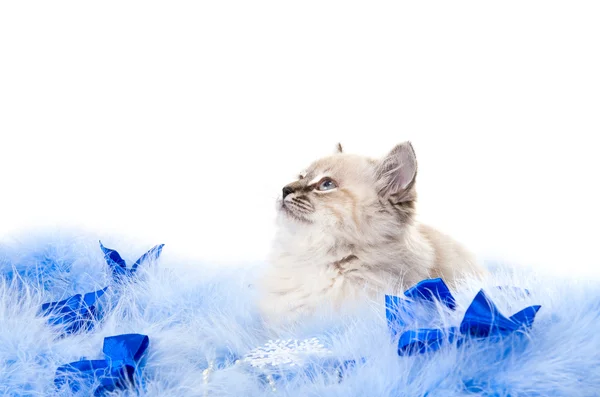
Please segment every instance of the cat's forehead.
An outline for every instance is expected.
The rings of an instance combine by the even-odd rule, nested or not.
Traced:
[[[314,161],[309,167],[302,171],[301,176],[304,178],[310,177],[314,177],[315,175],[320,174],[329,173],[339,168],[339,161],[335,161],[334,159],[330,158],[324,158]]]
[[[372,166],[372,162],[368,159],[363,157],[350,155],[335,155],[328,157],[322,158],[315,161],[306,169],[301,172],[301,178],[313,178],[320,175],[325,176],[333,176],[346,175],[361,171]]]

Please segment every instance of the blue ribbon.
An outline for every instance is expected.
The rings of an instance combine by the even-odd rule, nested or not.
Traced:
[[[433,279],[428,279],[422,281],[405,291],[404,295],[415,300],[422,300],[432,302],[439,301],[449,308],[453,310],[456,308],[456,302],[451,292],[445,283],[441,278],[437,278]]]
[[[449,289],[441,278],[436,278],[422,281],[405,291],[404,295],[407,299],[396,296],[389,295],[385,295],[386,315],[388,326],[394,336],[396,333],[396,329],[401,326],[406,325],[406,322],[402,319],[405,317],[412,319],[414,317],[413,306],[408,304],[412,301],[428,302],[432,303],[439,301],[453,311],[456,307],[456,302]]]
[[[50,316],[48,322],[54,326],[62,326],[64,334],[71,334],[81,330],[88,331],[94,327],[95,322],[101,318],[102,314],[97,308],[95,304],[97,300],[105,293],[108,287],[84,295],[78,294],[70,297],[64,300],[56,302],[44,303],[41,308],[42,312],[42,316]]]
[[[469,306],[459,327],[452,327],[445,329],[425,329],[409,330],[402,333],[398,343],[398,355],[405,355],[419,354],[438,350],[443,344],[457,342],[462,343],[466,337],[473,337],[480,338],[505,336],[519,330],[530,328],[534,321],[537,313],[541,306],[537,305],[527,307],[508,318],[503,315],[481,289]],[[438,301],[454,311],[456,307],[455,300],[445,283],[439,279],[424,280],[405,292],[405,296],[418,301],[434,302]],[[386,317],[391,331],[395,336],[397,327],[404,325],[401,319],[403,314],[411,314],[411,306],[396,296],[386,296]]]
[[[48,320],[49,324],[56,326],[62,326],[64,334],[71,334],[80,331],[87,331],[92,330],[96,322],[102,320],[103,314],[94,303],[107,291],[109,287],[103,289],[88,293],[84,295],[78,294],[61,301],[45,303],[41,306],[42,316],[51,316]],[[130,269],[127,269],[125,262],[117,251],[104,247],[100,241],[100,246],[105,255],[105,259],[112,271],[113,279],[118,282],[122,281],[124,277],[131,277],[137,270],[140,265],[149,260],[157,260],[161,253],[164,244],[157,245],[148,251],[139,258]]]
[[[401,355],[423,354],[429,351],[436,351],[445,343],[453,343],[459,335],[458,329],[455,327],[451,327],[446,329],[420,329],[407,331],[401,334],[398,344],[398,354]]]
[[[112,271],[114,280],[118,282],[122,281],[124,278],[128,278],[135,274],[139,266],[143,263],[149,260],[154,260],[158,259],[165,244],[156,245],[144,254],[132,265],[131,269],[128,269],[125,261],[116,250],[105,247],[100,241],[99,243],[101,248],[105,255],[105,260]]]
[[[84,360],[70,363],[59,367],[56,372],[54,383],[57,388],[62,388],[66,383],[74,393],[82,389],[90,387],[95,383],[100,383],[94,390],[94,395],[96,396],[119,389],[123,389],[130,385],[135,385],[141,378],[140,362],[149,345],[149,336],[138,334],[124,334],[105,338],[103,349],[105,360]]]
[[[536,315],[541,306],[537,305],[527,307],[508,318],[501,314],[498,309],[481,289],[471,303],[466,312],[460,326],[460,333],[467,334],[476,337],[503,336],[521,329],[531,328]]]

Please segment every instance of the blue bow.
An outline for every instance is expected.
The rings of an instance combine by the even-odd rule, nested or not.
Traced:
[[[421,354],[430,351],[436,351],[445,343],[453,343],[459,335],[459,333],[456,327],[452,327],[445,329],[420,329],[407,331],[401,334],[398,344],[398,355],[411,355],[417,353]]]
[[[405,296],[414,300],[423,300],[433,302],[437,300],[439,301],[449,308],[453,310],[456,308],[456,301],[448,287],[441,278],[435,278],[421,281],[416,285],[408,289],[404,294]]]
[[[42,306],[42,316],[50,316],[48,322],[52,325],[62,325],[64,334],[71,334],[81,330],[86,331],[91,330],[96,322],[102,319],[103,314],[95,305],[96,301],[107,291],[109,287],[103,289],[88,293],[84,295],[78,294],[61,301],[45,303]],[[157,245],[148,251],[135,262],[131,269],[126,269],[126,264],[117,251],[104,247],[100,241],[100,246],[105,255],[105,259],[112,271],[113,277],[117,282],[121,281],[123,277],[129,277],[133,275],[141,264],[150,259],[156,260],[160,255],[165,244]]]
[[[459,327],[452,327],[445,329],[421,329],[405,331],[399,338],[398,347],[398,355],[407,355],[436,351],[445,343],[462,342],[467,337],[498,337],[507,335],[521,329],[528,329],[533,323],[536,315],[541,306],[529,306],[508,318],[504,316],[481,289],[471,303],[467,310]],[[437,300],[453,311],[456,307],[455,300],[445,283],[439,279],[424,280],[405,292],[405,296],[418,300],[433,302]],[[392,296],[386,296],[386,315],[391,331],[395,335],[395,325],[405,325],[401,320],[402,314],[411,314],[410,305],[406,304],[402,305],[402,299]]]
[[[117,251],[106,247],[100,242],[100,246],[105,255],[105,260],[109,266],[111,268],[114,280],[118,282],[122,281],[126,277],[131,277],[137,270],[139,265],[148,260],[156,260],[160,255],[165,244],[156,245],[144,254],[132,265],[131,269],[127,269],[126,262]]]
[[[70,297],[64,300],[56,302],[44,303],[41,308],[42,312],[42,316],[50,316],[48,322],[52,325],[62,325],[64,334],[71,334],[81,330],[87,331],[92,329],[96,321],[100,319],[101,313],[95,306],[96,301],[105,293],[108,287],[84,295],[78,294]]]
[[[541,307],[540,305],[535,305],[527,307],[516,313],[509,318],[505,317],[485,294],[481,289],[468,308],[460,325],[460,333],[467,334],[476,337],[503,336],[511,333],[520,329],[530,328],[534,322],[536,314]]]
[[[149,345],[149,336],[138,334],[124,334],[105,338],[103,349],[105,360],[85,360],[74,362],[61,366],[57,369],[54,382],[56,387],[60,388],[66,383],[74,393],[86,387],[90,387],[96,382],[100,384],[94,390],[95,396],[118,389],[123,389],[129,385],[133,385],[141,379],[140,362]]]
[[[403,317],[414,318],[413,306],[407,304],[411,301],[423,301],[432,302],[439,301],[447,307],[454,311],[456,306],[456,302],[449,289],[441,278],[437,278],[422,281],[405,291],[404,294],[409,300],[395,296],[387,295],[385,297],[387,323],[394,336],[398,327],[406,324]]]

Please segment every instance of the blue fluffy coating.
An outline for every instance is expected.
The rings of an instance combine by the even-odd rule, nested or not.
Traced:
[[[281,344],[263,323],[257,310],[254,284],[263,264],[226,267],[161,261],[154,267],[162,246],[149,255],[149,265],[135,265],[135,279],[116,282],[105,252],[90,240],[78,238],[45,239],[32,237],[29,242],[0,245],[0,394],[11,396],[56,395],[88,395],[103,383],[98,376],[78,391],[59,381],[55,384],[57,369],[76,362],[107,361],[102,349],[105,339],[121,335],[141,335],[150,337],[143,366],[129,359],[128,364],[140,379],[127,387],[108,386],[116,395],[179,396],[262,396],[270,394],[286,396],[593,396],[600,390],[600,315],[600,288],[591,280],[568,281],[530,275],[527,271],[495,271],[485,283],[472,282],[452,295],[440,285],[429,284],[423,293],[388,298],[387,302],[372,302],[364,312],[352,315],[316,317],[294,327],[280,330]],[[93,314],[81,328],[69,334],[47,322],[54,316],[96,306],[102,301],[102,315]],[[420,333],[420,353],[399,356],[398,347],[402,339],[415,340],[408,332]],[[132,271],[124,258],[137,258],[135,250],[119,246],[119,257],[107,255],[120,268]],[[403,311],[393,310],[406,307],[408,301],[415,306]]]

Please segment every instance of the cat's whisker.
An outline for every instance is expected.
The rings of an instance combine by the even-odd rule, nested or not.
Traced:
[[[306,202],[306,203],[310,204],[310,200],[308,198],[304,197],[296,197],[292,200],[297,201]]]
[[[301,214],[307,215],[310,214],[311,211],[308,210],[304,208],[300,207],[296,205],[291,206],[293,207],[292,209],[297,212]]]
[[[298,207],[308,211],[312,211],[313,209],[313,207],[309,205],[298,201],[294,199],[292,200],[292,204]]]

